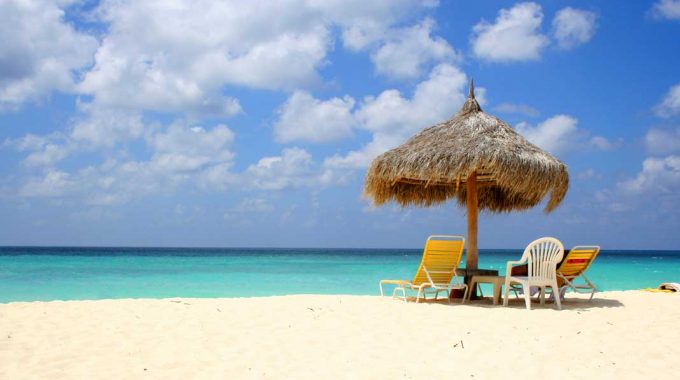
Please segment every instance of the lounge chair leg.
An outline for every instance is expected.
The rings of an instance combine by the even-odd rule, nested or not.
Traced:
[[[525,285],[523,283],[523,289],[525,300],[525,302],[527,310],[531,310],[531,301],[530,288],[527,283],[527,285]]]
[[[461,301],[462,304],[464,304],[466,300],[470,295],[469,289],[467,285],[465,285],[465,289],[463,297]],[[449,300],[450,302],[450,297]]]
[[[592,300],[594,295],[597,290],[597,289],[593,283],[584,275],[586,274],[582,274],[582,276],[588,285],[589,286],[593,289],[592,290],[589,300],[590,301]]]
[[[397,298],[397,292],[400,291],[401,291],[402,295],[402,299],[403,298],[405,302],[407,302],[406,293],[404,288],[396,287],[393,291],[392,298]]]
[[[503,305],[504,307],[508,305],[509,297],[510,286],[510,282],[506,280],[505,284],[504,291]]]
[[[379,283],[380,293],[381,297],[384,297],[383,284],[382,282]]]
[[[566,293],[568,289],[566,286],[563,286],[559,291],[559,297],[562,302],[565,298]]]

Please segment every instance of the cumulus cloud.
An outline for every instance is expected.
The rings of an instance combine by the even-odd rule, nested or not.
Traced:
[[[499,62],[539,60],[543,51],[552,42],[541,30],[542,22],[544,17],[541,5],[533,2],[521,2],[508,9],[501,9],[494,23],[483,20],[474,26],[471,43],[474,55],[481,60]],[[597,17],[595,13],[570,7],[564,7],[555,14],[552,23],[552,36],[559,47],[563,49],[570,49],[588,42],[595,35]]]
[[[255,164],[248,167],[244,174],[243,178],[256,188],[267,190],[280,190],[288,188],[292,188],[301,187],[323,183],[324,179],[322,173],[310,154],[305,149],[295,148],[285,148],[280,156],[275,156],[265,157],[261,159]]]
[[[669,218],[675,218],[680,211],[680,156],[676,153],[680,152],[680,131],[667,131],[652,129],[647,134],[645,138],[645,144],[651,155],[643,160],[641,170],[635,175],[618,181],[612,190],[606,189],[597,193],[597,199],[607,205],[610,210],[617,212],[635,211],[639,213],[645,210],[655,210],[656,217]],[[669,140],[664,142],[663,138]]]
[[[81,91],[94,95],[97,102],[118,107],[138,108],[168,112],[183,112],[229,116],[239,112],[241,108],[237,100],[222,93],[224,85],[237,85],[255,88],[276,89],[307,85],[318,81],[317,69],[322,63],[332,40],[329,29],[319,17],[309,17],[309,12],[294,5],[274,2],[265,7],[252,3],[202,1],[199,6],[190,0],[171,3],[163,1],[103,1],[96,14],[109,25],[109,31],[96,55],[95,67],[88,72],[80,86]]]
[[[653,128],[646,133],[645,138],[645,145],[646,149],[650,154],[657,155],[662,155],[672,153],[680,152],[680,128],[676,128],[675,130],[668,130]]]
[[[280,142],[303,141],[318,143],[325,143],[339,140],[351,136],[353,127],[355,123],[352,112],[355,102],[353,98],[346,96],[342,98],[333,98],[325,101],[317,100],[309,93],[302,91],[295,91],[278,111],[278,120],[273,124],[275,139]]]
[[[66,92],[73,91],[78,73],[90,65],[98,43],[94,37],[78,32],[64,20],[64,8],[69,2],[59,2],[32,0],[28,1],[4,1],[0,3],[0,68],[0,109],[15,109],[27,100],[38,100],[54,90]]]
[[[652,6],[651,11],[652,16],[658,19],[680,20],[680,0],[659,0]]]
[[[642,166],[642,171],[638,173],[636,177],[622,181],[617,184],[618,188],[629,194],[640,194],[644,193],[649,194],[663,193],[676,195],[680,193],[680,156],[674,155],[670,155],[662,158],[657,158],[651,157],[644,160]]]
[[[620,142],[612,142],[605,138],[600,136],[590,136],[588,131],[578,128],[578,120],[572,116],[566,115],[556,115],[534,126],[524,122],[516,125],[515,129],[532,143],[554,154],[562,154],[570,151],[583,150],[610,150],[616,148]]]
[[[31,197],[48,198],[59,197],[71,191],[75,188],[76,184],[71,178],[70,174],[62,171],[50,169],[46,171],[44,175],[40,177],[35,177],[28,180],[20,189],[19,194],[24,197],[33,198]]]
[[[335,155],[326,159],[324,165],[330,168],[359,168],[366,167],[377,155],[402,143],[414,133],[423,128],[447,119],[461,106],[465,98],[463,91],[467,83],[465,74],[455,67],[447,64],[440,64],[432,70],[428,78],[417,85],[411,98],[405,98],[400,91],[392,89],[384,91],[376,97],[366,97],[355,113],[358,123],[358,127],[372,133],[372,140],[361,148],[344,155]]]
[[[15,139],[6,139],[2,145],[6,147],[14,148],[15,151],[28,153],[23,162],[30,166],[52,166],[69,155],[73,149],[68,142],[68,138],[60,132],[55,132],[50,134],[42,136],[33,134],[28,134],[23,137]]]
[[[143,134],[146,128],[143,122],[141,112],[133,112],[121,109],[106,107],[102,107],[96,104],[84,104],[81,106],[83,113],[78,116],[71,126],[70,137],[73,142],[79,144],[84,149],[92,149],[104,147],[112,147],[119,143],[132,139],[140,138]]]
[[[390,31],[391,26],[400,20],[411,16],[420,9],[432,8],[438,6],[438,1],[420,0],[376,0],[372,1],[356,0],[315,0],[307,3],[312,7],[322,10],[325,17],[335,20],[341,27],[343,46],[350,51],[360,51],[377,42],[383,40]]]
[[[218,125],[209,130],[199,126],[189,127],[175,124],[169,127],[166,132],[156,134],[149,138],[149,145],[155,150],[151,162],[154,170],[167,173],[189,172],[198,170],[210,165],[231,162],[234,156],[229,147],[234,139],[234,134],[226,125]]]
[[[539,59],[542,51],[549,43],[549,39],[541,33],[540,29],[543,18],[543,13],[540,5],[532,2],[521,2],[509,9],[501,9],[494,23],[490,23],[483,20],[473,27],[472,46],[475,56],[483,60],[500,62],[535,60]]]
[[[654,107],[654,111],[657,116],[664,118],[669,118],[675,116],[680,115],[680,83],[679,83],[672,86],[667,93],[661,102],[661,103]]]
[[[97,184],[89,193],[88,203],[99,205],[105,205],[125,202],[152,193],[161,193],[170,191],[184,184],[200,186],[205,182],[205,177],[211,175],[214,170],[225,172],[225,178],[233,163],[234,154],[230,147],[234,138],[233,132],[222,124],[209,129],[198,126],[193,126],[177,123],[170,126],[165,130],[152,135],[147,138],[149,146],[153,148],[153,154],[149,160],[141,161],[134,160],[124,161],[110,160],[99,166],[84,169],[78,172],[83,183]]]
[[[457,59],[458,55],[447,41],[439,37],[432,37],[431,33],[435,23],[432,19],[427,18],[415,26],[394,31],[390,37],[378,48],[371,55],[371,59],[374,64],[377,73],[389,77],[399,79],[410,79],[419,77],[426,65],[430,62],[452,61]]]
[[[308,87],[321,82],[318,70],[327,63],[327,55],[334,45],[333,31],[339,27],[344,33],[366,25],[374,25],[377,30],[387,30],[409,11],[426,5],[414,0],[365,2],[354,2],[292,0],[285,2],[269,2],[265,8],[255,2],[217,1],[204,0],[199,2],[184,0],[171,3],[164,1],[124,1],[103,1],[95,14],[108,26],[109,30],[96,54],[94,67],[84,77],[80,90],[95,97],[95,101],[111,106],[170,112],[184,112],[202,115],[231,116],[241,111],[239,100],[224,94],[226,86],[240,86],[258,89],[285,90]]]
[[[576,178],[583,181],[595,179],[599,179],[602,177],[601,176],[598,172],[591,168],[585,170],[578,173],[577,172]]]
[[[109,159],[101,164],[88,166],[70,173],[49,168],[40,177],[30,178],[21,188],[20,195],[26,197],[75,197],[85,200],[86,204],[99,206],[123,203],[149,194],[170,191],[178,186],[186,184],[201,186],[209,181],[219,173],[220,184],[224,185],[230,177],[229,171],[233,163],[234,153],[230,150],[235,136],[228,127],[222,125],[206,128],[179,123],[175,123],[163,130],[150,134],[146,139],[153,153],[148,160],[121,159]],[[26,141],[36,151],[45,146],[43,141]]]
[[[553,20],[553,36],[557,41],[560,48],[567,49],[581,45],[589,41],[594,35],[596,27],[596,21],[597,15],[593,12],[577,9],[570,7],[566,7],[557,12]]]
[[[66,133],[56,132],[41,136],[32,134],[28,134],[22,138],[5,141],[4,145],[12,146],[18,151],[27,153],[24,163],[33,166],[51,166],[71,155],[104,148],[112,148],[121,142],[142,137],[147,128],[142,119],[141,113],[96,106],[89,103],[80,115],[71,122]]]

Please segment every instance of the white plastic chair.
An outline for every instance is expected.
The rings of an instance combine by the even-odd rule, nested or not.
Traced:
[[[531,310],[531,287],[536,287],[540,289],[540,305],[545,304],[545,293],[546,287],[550,287],[553,292],[559,292],[557,282],[556,266],[562,259],[564,252],[563,244],[557,239],[550,237],[544,237],[531,242],[525,249],[521,259],[518,261],[510,261],[507,263],[503,305],[507,306],[509,299],[509,293],[512,284],[518,284],[522,286],[527,309]],[[521,265],[527,263],[527,276],[512,276],[511,273],[513,265]],[[561,310],[561,303],[558,296],[555,300],[558,309]]]

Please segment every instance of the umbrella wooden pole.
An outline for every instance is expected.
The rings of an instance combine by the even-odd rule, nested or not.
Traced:
[[[478,204],[477,181],[477,174],[474,170],[467,179],[466,184],[467,225],[468,229],[467,238],[466,268],[465,283],[470,286],[472,276],[474,271],[478,269],[478,254],[477,243],[478,221]],[[476,287],[469,289],[471,299],[477,299]]]
[[[467,179],[466,199],[467,209],[467,228],[468,226],[467,241],[466,268],[468,270],[476,270],[478,267],[478,251],[477,244],[478,222],[478,204],[477,181],[477,176],[476,172],[472,172]]]

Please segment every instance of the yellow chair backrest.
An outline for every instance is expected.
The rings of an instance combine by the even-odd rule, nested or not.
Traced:
[[[596,258],[600,250],[600,246],[576,246],[570,250],[567,256],[556,271],[566,277],[577,277],[584,273]]]
[[[429,273],[432,282],[438,284],[447,284],[451,282],[462,256],[464,245],[464,238],[461,236],[437,235],[433,235],[428,238],[425,246],[421,263],[411,284],[418,285],[429,282],[425,267]]]

